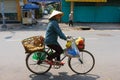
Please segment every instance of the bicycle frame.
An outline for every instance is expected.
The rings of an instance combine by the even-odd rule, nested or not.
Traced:
[[[54,52],[53,49],[52,49],[48,47],[49,48],[45,48],[46,51],[44,51],[48,54],[46,55],[50,55],[49,52],[53,52],[52,53]],[[75,39],[71,36],[70,35],[68,39],[71,40],[76,46],[75,42]],[[61,61],[62,61],[67,57],[71,58],[69,56],[65,55],[61,58],[60,62]],[[84,62],[80,59],[80,55],[79,53],[79,57],[77,57],[82,64]],[[66,54],[65,53],[66,48],[65,48],[62,54]],[[77,46],[76,48],[78,49]],[[47,49],[49,50],[46,50]]]
[[[85,74],[91,71],[93,68],[95,64],[95,60],[93,55],[88,51],[83,49],[84,50],[80,50],[79,56],[71,56],[67,55],[67,48],[65,48],[63,54],[62,52],[63,56],[61,56],[61,60],[60,61],[63,61],[67,56],[68,58],[68,65],[72,71],[78,74]],[[45,60],[35,60],[32,58],[34,54],[35,53],[30,53],[32,54],[28,54],[26,58],[26,65],[28,69],[32,72],[36,74],[43,74],[47,72],[51,69],[52,65],[55,69],[59,69],[59,68],[64,65],[60,65],[58,62],[58,61],[54,61],[54,64],[50,64]],[[45,52],[47,56],[46,57],[50,55],[50,51],[52,53],[54,53],[54,50],[46,46],[45,47],[44,52]],[[74,42],[76,40],[72,38]],[[30,64],[32,63],[33,65]],[[38,66],[40,67],[35,67]],[[40,71],[35,71],[38,70]],[[34,60],[31,60],[32,59]]]
[[[45,48],[46,51],[45,51],[47,55],[50,55],[49,52],[52,52],[52,53],[54,52],[53,49],[50,48]],[[63,56],[60,61],[62,61],[67,57],[66,55]],[[62,54],[66,54],[64,53],[64,50]],[[64,49],[65,50],[65,49]]]

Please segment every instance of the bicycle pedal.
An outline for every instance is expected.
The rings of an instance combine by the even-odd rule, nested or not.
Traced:
[[[62,65],[54,65],[54,69],[59,69],[61,66]]]

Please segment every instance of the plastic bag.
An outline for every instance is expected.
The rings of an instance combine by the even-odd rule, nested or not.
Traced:
[[[80,52],[78,48],[75,43],[76,42],[72,42],[72,47],[71,45],[72,49],[74,49],[77,56],[78,54],[79,56]]]
[[[41,52],[38,51],[34,52],[34,53],[32,57],[33,60],[45,60],[46,56],[46,53],[45,52]]]
[[[71,47],[67,49],[67,56],[72,57],[79,57],[80,52],[77,47],[75,43],[76,42],[72,42],[72,43]]]
[[[74,49],[70,48],[68,50],[68,54],[70,54],[72,56],[76,56],[76,53]]]
[[[72,44],[72,41],[67,41],[66,46],[66,48],[70,48]]]

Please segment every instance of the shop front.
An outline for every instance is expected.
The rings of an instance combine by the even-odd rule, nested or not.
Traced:
[[[62,0],[62,10],[65,14],[62,19],[62,22],[68,22],[68,16],[71,11],[73,11],[73,21],[76,22],[120,22],[120,1],[118,0]]]
[[[5,19],[8,21],[13,20],[11,21],[17,20],[17,6],[16,8],[17,4],[15,0],[4,0],[4,5],[5,3],[4,7],[4,11]],[[2,13],[2,5],[0,5],[1,9],[0,10],[1,15]],[[0,20],[2,20],[2,16],[0,16]]]
[[[9,23],[14,22],[20,22],[21,20],[21,11],[20,2],[21,0],[4,0],[0,0],[0,22],[2,22],[3,18],[2,13],[3,15],[3,9],[4,11],[5,21],[7,22],[11,22]],[[27,0],[23,0],[21,1],[23,1],[23,4],[27,2]],[[4,5],[4,10],[3,8]]]
[[[36,24],[37,22],[36,18],[35,17],[35,10],[40,8],[39,5],[34,4],[30,3],[28,3],[24,5],[22,9],[22,24]]]

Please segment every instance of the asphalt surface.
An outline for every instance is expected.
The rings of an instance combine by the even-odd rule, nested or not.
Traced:
[[[93,30],[85,31],[77,30],[65,31],[64,29],[64,33],[67,35],[75,36],[76,37],[81,36],[85,38],[85,49],[89,51],[94,55],[95,59],[95,66],[92,71],[85,75],[78,75],[73,72],[72,72],[67,63],[67,58],[64,60],[65,64],[64,66],[59,69],[52,69],[47,73],[44,75],[36,75],[30,72],[27,68],[25,64],[25,60],[26,56],[25,51],[21,43],[22,40],[31,36],[38,35],[44,35],[45,33],[45,31],[1,31],[0,34],[0,53],[1,51],[0,58],[0,79],[3,80],[119,80],[120,78],[119,73],[120,75],[120,63],[119,65],[120,57],[120,41],[120,31],[118,30]],[[66,41],[62,40],[59,41],[63,48],[65,45]]]
[[[78,37],[79,36],[84,36],[86,40],[86,45],[85,49],[86,49],[91,52],[95,57],[96,63],[94,68],[89,74],[85,75],[78,75],[74,74],[68,67],[67,62],[65,59],[66,65],[64,66],[58,70],[52,69],[45,75],[36,75],[32,73],[26,68],[25,61],[26,54],[24,53],[24,49],[21,43],[21,40],[26,38],[30,36],[41,34],[44,36],[47,25],[48,22],[47,17],[42,17],[44,18],[38,20],[38,24],[36,25],[22,25],[21,23],[9,24],[5,24],[7,25],[7,29],[2,29],[0,26],[0,47],[1,51],[0,60],[0,79],[3,80],[51,80],[49,79],[54,80],[118,80],[120,79],[119,75],[120,71],[120,63],[119,65],[120,57],[120,52],[119,47],[120,49],[120,42],[119,44],[120,38],[120,32],[119,34],[120,28],[120,24],[118,23],[74,23],[74,25],[73,27],[69,27],[67,23],[60,23],[61,30],[62,29],[65,33],[65,34]],[[62,41],[60,41],[60,43],[64,45],[61,46],[64,46],[65,43]],[[1,24],[0,24],[1,27],[3,25]]]

